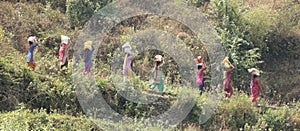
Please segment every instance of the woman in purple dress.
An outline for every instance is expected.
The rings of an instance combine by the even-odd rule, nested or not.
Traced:
[[[135,56],[134,52],[133,52],[131,47],[129,43],[130,42],[126,42],[122,47],[122,48],[126,54],[124,61],[123,68],[123,74],[125,77],[130,76],[128,77],[133,77],[133,74],[131,65],[133,60]]]
[[[84,43],[84,51],[85,49],[84,58],[84,63],[85,61],[84,68],[84,74],[86,74],[90,73],[92,65],[92,55],[94,50],[95,50],[92,44],[92,41],[88,41]]]

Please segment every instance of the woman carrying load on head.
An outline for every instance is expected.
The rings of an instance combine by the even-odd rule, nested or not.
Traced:
[[[92,41],[88,41],[84,43],[84,51],[85,49],[84,58],[84,63],[85,61],[84,68],[84,74],[90,73],[92,65],[92,55],[94,50],[95,50],[93,45],[91,44],[93,44]]]
[[[252,73],[252,76],[250,84],[251,92],[251,94],[252,102],[256,104],[257,99],[259,96],[260,89],[259,84],[258,76],[260,76],[259,70],[255,69],[256,68],[252,68],[247,70],[251,73]]]
[[[223,63],[226,65],[224,66],[228,69],[225,71],[225,75],[224,73],[225,77],[223,83],[223,87],[225,98],[230,98],[232,96],[233,92],[232,85],[231,87],[231,82],[230,78],[231,74],[235,68],[231,63],[228,58],[227,56],[223,61]]]
[[[38,42],[35,36],[30,36],[28,39],[29,46],[27,59],[27,63],[30,68],[32,68],[33,72],[35,70],[36,64],[33,57],[34,56],[33,54],[35,47],[39,46],[38,45]]]
[[[158,89],[162,94],[164,89],[164,84],[163,75],[159,70],[159,69],[162,65],[164,62],[163,57],[160,55],[156,55],[155,58],[155,64],[153,74],[154,81],[153,82],[151,85],[150,89],[152,89],[152,90],[156,87],[158,87]]]
[[[70,38],[67,36],[61,35],[61,45],[59,51],[59,58],[61,70],[63,67],[66,67],[67,69],[68,65],[68,52],[69,42]]]
[[[135,77],[132,75],[134,75],[132,71],[132,66],[131,68],[132,60],[133,60],[135,56],[134,52],[133,52],[131,47],[129,43],[130,42],[126,42],[122,47],[123,50],[126,54],[124,59],[123,70],[123,74],[125,77],[129,76],[131,78]]]
[[[207,69],[206,65],[203,61],[202,57],[200,56],[198,56],[196,60],[197,64],[197,70],[198,68],[197,75],[197,83],[200,91],[200,95],[201,97],[203,90],[204,92],[204,74],[203,72]]]

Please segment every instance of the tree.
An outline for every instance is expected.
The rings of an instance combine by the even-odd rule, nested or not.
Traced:
[[[66,13],[69,20],[72,28],[78,27],[82,27],[92,16],[92,15],[98,11],[103,7],[109,3],[113,1],[111,0],[70,0],[68,1],[67,2],[67,9]]]
[[[229,56],[233,63],[236,68],[234,72],[233,78],[233,82],[234,86],[239,88],[246,89],[249,87],[249,82],[248,82],[250,78],[247,70],[252,67],[257,67],[259,63],[263,62],[259,60],[261,56],[260,49],[256,47],[251,40],[249,35],[247,35],[246,25],[244,23],[241,18],[242,11],[241,7],[237,1],[223,0],[216,0],[214,4],[215,8],[214,9],[215,14],[214,18],[216,21],[217,30],[221,36],[222,41],[225,52],[227,56]]]

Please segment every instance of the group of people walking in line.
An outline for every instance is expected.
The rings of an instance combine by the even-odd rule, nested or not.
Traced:
[[[233,89],[231,83],[231,74],[234,70],[235,68],[231,63],[228,58],[227,56],[223,61],[224,65],[226,68],[226,70],[224,74],[223,87],[224,94],[225,98],[230,98],[233,94]],[[260,76],[259,70],[258,70],[254,68],[250,68],[252,69],[248,69],[248,72],[252,73],[252,76],[250,84],[251,92],[252,102],[256,102],[259,95],[260,89],[258,79],[259,74]],[[207,69],[206,65],[203,60],[201,56],[198,56],[196,60],[197,64],[197,70],[198,68],[197,75],[197,83],[199,87],[200,93],[201,96],[204,89],[204,77],[203,72]]]
[[[164,82],[163,75],[159,69],[164,63],[164,59],[162,55],[157,55],[153,58],[155,62],[153,70],[153,81],[151,84],[150,89],[154,89],[157,87],[160,92],[164,92]],[[125,79],[128,77],[133,78],[134,74],[131,67],[133,59],[135,58],[135,54],[130,45],[127,41],[122,47],[122,49],[125,53],[123,68],[123,75]],[[227,57],[222,61],[226,68],[224,75],[223,88],[225,98],[230,98],[233,94],[233,89],[231,83],[231,79],[230,77],[235,68],[231,63]],[[195,59],[197,68],[196,76],[196,80],[198,87],[200,91],[200,96],[202,95],[205,89],[204,82],[205,84],[204,72],[207,68],[206,64],[201,56],[199,56]],[[70,37],[62,35],[61,38],[61,42],[60,46],[59,53],[60,68],[68,67],[68,49],[70,41]],[[92,62],[92,55],[95,49],[92,41],[88,41],[84,43],[84,69],[83,74],[87,74],[91,72]],[[252,68],[247,70],[252,74],[252,77],[250,83],[252,102],[256,102],[259,95],[260,89],[259,85],[258,76],[260,75],[259,70],[255,69],[256,68]],[[35,70],[36,64],[33,58],[33,54],[34,50],[39,44],[35,36],[30,36],[28,39],[29,46],[28,51],[27,61],[28,67],[32,68],[32,70]]]
[[[61,42],[59,52],[60,69],[67,68],[68,66],[68,50],[70,43],[70,38],[67,36],[61,35]],[[83,74],[86,74],[90,73],[92,65],[92,56],[93,52],[95,49],[93,45],[92,41],[88,41],[84,43],[84,69]],[[36,67],[36,65],[33,55],[34,57],[34,50],[39,44],[39,42],[35,36],[30,36],[27,40],[29,45],[28,52],[27,61],[28,67],[29,67],[34,71]]]

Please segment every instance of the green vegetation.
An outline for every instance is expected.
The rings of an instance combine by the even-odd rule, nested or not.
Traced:
[[[0,119],[2,120],[0,123],[0,129],[3,130],[25,130],[23,129],[30,130],[100,130],[93,122],[93,121],[86,117],[82,115],[79,117],[75,117],[68,115],[62,115],[57,113],[53,113],[49,114],[44,110],[43,109],[37,110],[28,110],[24,109],[20,109],[0,115]]]
[[[272,0],[258,1],[254,2],[249,0],[211,0],[204,12],[219,34],[226,53],[237,69],[232,76],[234,91],[233,97],[229,100],[221,100],[220,104],[216,111],[205,124],[199,125],[199,116],[206,101],[206,94],[196,99],[196,104],[184,121],[177,126],[174,130],[295,130],[300,129],[300,106],[299,87],[300,18],[299,14],[300,4],[294,1],[276,2]],[[69,64],[69,69],[64,72],[59,71],[58,52],[61,34],[71,37],[71,45],[69,53],[70,63],[72,63],[73,48],[77,37],[85,22],[96,12],[113,0],[77,0],[73,1],[59,0],[41,0],[32,2],[0,1],[0,48],[0,130],[105,130],[107,126],[113,125],[120,130],[128,129],[163,130],[160,124],[149,128],[138,122],[133,125],[127,125],[123,123],[116,123],[106,120],[97,120],[97,124],[86,116],[77,99],[72,74],[72,64]],[[180,78],[178,66],[168,54],[164,54],[167,61],[163,67],[166,77],[166,95],[149,105],[131,102],[127,100],[118,93],[110,75],[111,61],[113,57],[111,53],[119,48],[120,44],[129,39],[138,30],[151,29],[158,29],[177,35],[183,32],[187,35],[183,40],[191,50],[194,56],[201,54],[209,64],[209,59],[202,44],[196,42],[196,37],[187,26],[169,18],[150,15],[144,15],[131,18],[118,24],[103,40],[108,46],[100,47],[104,51],[96,53],[98,59],[93,67],[100,67],[94,69],[97,88],[103,93],[104,98],[113,109],[123,115],[137,119],[144,119],[161,113],[168,109],[174,103],[174,99],[180,90]],[[142,77],[135,77],[136,88],[141,91],[148,90],[148,75],[153,64],[152,60],[153,54],[162,52],[151,50],[138,54],[133,62],[133,69],[137,75]],[[245,69],[256,67],[263,71],[260,81],[261,92],[259,102],[260,107],[253,107],[249,95],[250,91],[249,86],[250,76]],[[35,59],[37,63],[37,68],[35,72],[31,71],[26,65],[27,45],[26,38],[30,35],[35,35],[44,40],[35,51]],[[206,0],[185,0],[199,8],[204,8]],[[205,75],[207,79],[206,84],[209,90],[210,77],[209,69]]]
[[[111,0],[102,0],[98,1],[92,0],[75,0],[73,1],[69,1],[66,3],[67,7],[66,14],[69,20],[72,27],[72,28],[77,27],[82,27],[92,16],[95,13],[103,7],[109,3],[113,1]]]
[[[237,1],[223,0],[215,1],[214,6],[215,6],[214,15],[216,22],[216,26],[219,33],[222,39],[223,45],[225,48],[226,55],[232,60],[233,64],[236,68],[235,73],[234,71],[235,78],[233,79],[235,87],[242,88],[242,90],[248,89],[250,80],[248,76],[248,72],[246,70],[253,67],[257,67],[261,63],[261,59],[260,48],[255,47],[254,42],[250,41],[250,36],[245,32],[248,32],[246,23],[243,22],[242,15],[244,7]]]

